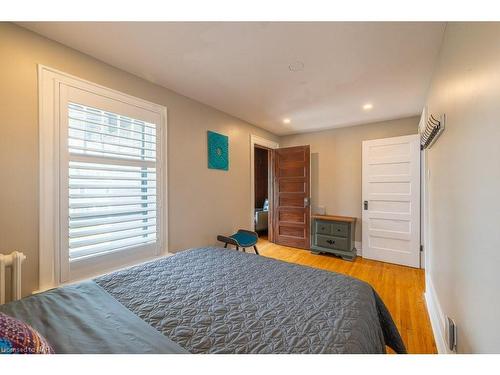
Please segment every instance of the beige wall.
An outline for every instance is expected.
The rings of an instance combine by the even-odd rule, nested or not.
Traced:
[[[27,254],[23,277],[23,293],[26,294],[37,288],[38,280],[38,119],[37,64],[43,64],[96,83],[166,106],[168,111],[169,234],[169,246],[171,251],[215,243],[216,234],[229,233],[240,227],[248,227],[251,207],[250,200],[250,148],[249,137],[250,133],[275,140],[274,136],[245,122],[103,63],[83,54],[42,37],[12,24],[0,22],[0,253],[6,253],[16,249]],[[207,169],[206,133],[209,129],[228,135],[230,139],[230,168],[228,172]]]
[[[313,209],[317,206],[324,206],[327,214],[350,216],[357,217],[355,241],[361,241],[361,198],[362,141],[367,140],[399,136],[417,133],[419,117],[414,117],[401,119],[310,133],[286,136],[280,139],[280,147],[307,145],[311,145],[311,198]]]
[[[428,269],[443,315],[448,315],[455,319],[458,327],[458,352],[489,352],[500,353],[500,299],[499,295],[500,277],[500,199],[500,23],[450,23],[447,27],[437,67],[433,77],[428,99],[429,112],[437,114],[446,113],[446,130],[428,152],[430,175],[429,188],[431,209],[430,216],[430,235],[431,247],[427,255]]]

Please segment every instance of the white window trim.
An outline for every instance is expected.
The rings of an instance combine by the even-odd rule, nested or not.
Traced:
[[[162,170],[162,188],[158,198],[162,200],[160,240],[160,252],[153,257],[144,254],[124,251],[120,253],[119,262],[115,261],[117,257],[104,255],[89,259],[87,266],[72,272],[71,282],[90,277],[168,254],[168,227],[167,136],[167,108],[93,83],[51,68],[38,64],[39,100],[39,288],[38,292],[62,285],[61,271],[60,226],[59,191],[61,170],[60,165],[59,112],[59,84],[69,85],[133,105],[159,114],[161,118],[161,152],[158,164]],[[92,271],[98,263],[100,269]]]

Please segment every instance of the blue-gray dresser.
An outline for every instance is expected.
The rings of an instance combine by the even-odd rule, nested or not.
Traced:
[[[311,253],[318,254],[322,252],[329,253],[339,256],[346,260],[354,260],[356,257],[356,249],[354,245],[354,239],[356,218],[352,217],[325,215],[311,215],[311,234]]]

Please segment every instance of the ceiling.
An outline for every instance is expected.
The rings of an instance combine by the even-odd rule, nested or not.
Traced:
[[[191,23],[171,22],[75,22],[20,23],[24,27],[134,74],[280,135],[347,126],[414,115],[421,112],[446,23],[406,22],[200,22]],[[368,111],[362,108],[368,102],[374,107]],[[291,119],[289,124],[283,123],[284,118]]]

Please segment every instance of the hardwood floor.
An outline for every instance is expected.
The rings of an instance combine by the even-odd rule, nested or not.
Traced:
[[[257,246],[261,255],[272,258],[349,275],[370,283],[381,297],[389,310],[397,326],[409,353],[418,354],[438,353],[436,347],[423,295],[425,289],[424,270],[364,259],[359,257],[353,262],[345,261],[332,255],[313,255],[309,251],[277,245],[269,242],[266,238],[260,238]]]

